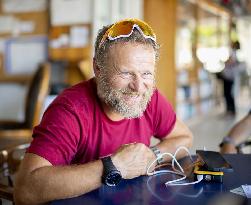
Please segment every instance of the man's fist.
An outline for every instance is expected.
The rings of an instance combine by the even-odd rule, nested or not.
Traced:
[[[148,167],[150,163],[151,162],[156,158],[154,154],[150,148],[145,145],[141,143],[133,143],[129,144],[123,145],[111,156],[113,162],[115,166],[121,173],[123,178],[126,179],[131,179],[137,177],[141,175],[145,175]]]

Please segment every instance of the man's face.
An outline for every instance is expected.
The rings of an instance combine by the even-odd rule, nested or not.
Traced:
[[[101,99],[107,104],[112,111],[118,113],[126,118],[134,118],[142,116],[153,93],[154,88],[155,84],[154,76],[155,66],[155,51],[151,46],[147,45],[143,45],[135,43],[130,43],[126,44],[118,43],[111,47],[109,51],[109,55],[107,65],[100,69],[100,73],[97,77],[97,82],[98,94]]]

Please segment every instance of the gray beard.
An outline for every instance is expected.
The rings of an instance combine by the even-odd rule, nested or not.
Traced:
[[[123,95],[140,95],[139,93],[134,92],[130,89],[129,88],[121,89],[115,89],[111,88],[111,87],[107,81],[105,74],[101,74],[100,77],[96,77],[97,83],[97,93],[100,99],[104,101],[112,110],[120,114],[125,118],[129,119],[142,117],[143,114],[146,109],[154,90],[154,86],[143,94],[144,95],[141,94],[141,100],[137,103],[132,104],[130,105],[123,99]]]

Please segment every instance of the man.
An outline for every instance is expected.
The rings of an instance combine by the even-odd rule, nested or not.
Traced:
[[[192,134],[186,126],[176,116],[171,106],[155,88],[155,69],[158,52],[158,46],[155,35],[150,26],[144,22],[136,19],[128,19],[103,28],[98,34],[95,45],[95,54],[93,62],[95,77],[87,82],[83,82],[64,91],[50,106],[45,113],[39,126],[35,127],[33,135],[34,139],[23,160],[15,184],[14,197],[17,204],[36,204],[58,199],[73,197],[86,193],[99,187],[103,184],[114,186],[123,178],[129,179],[146,174],[147,166],[162,152],[174,152],[180,146],[190,147],[192,143]],[[151,135],[162,140],[153,149],[149,148]],[[185,156],[182,152],[179,157]]]
[[[236,75],[238,75],[244,68],[245,70],[245,65],[243,68],[243,64],[239,62],[236,53],[239,48],[240,50],[240,45],[239,41],[234,41],[236,42],[232,42],[231,46],[232,50],[230,54],[229,59],[225,62],[225,66],[223,71],[219,74],[220,79],[222,79],[223,83],[223,92],[225,100],[226,110],[226,114],[230,116],[234,116],[236,113],[236,108],[234,96],[234,87]]]
[[[233,127],[229,132],[227,136],[223,138],[223,140],[221,144],[220,145],[220,152],[223,153],[237,153],[237,151],[236,146],[246,140],[251,134],[251,108],[249,112],[249,113],[242,119],[236,124]]]

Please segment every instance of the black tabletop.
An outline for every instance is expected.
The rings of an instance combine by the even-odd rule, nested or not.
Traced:
[[[144,176],[129,180],[123,180],[118,186],[114,187],[102,186],[98,189],[78,197],[51,202],[50,205],[65,205],[72,204],[77,205],[88,204],[120,205],[124,204],[128,205],[145,204],[161,204],[184,205],[182,204],[190,205],[205,205],[226,204],[230,205],[235,204],[251,204],[251,199],[247,199],[244,197],[231,193],[230,190],[241,186],[247,184],[251,185],[251,155],[238,154],[234,155],[223,155],[233,167],[234,171],[229,173],[225,173],[223,179],[223,183],[207,182],[201,182],[194,185],[165,187],[165,182],[171,179],[172,175],[168,174],[163,174],[155,176]]]

